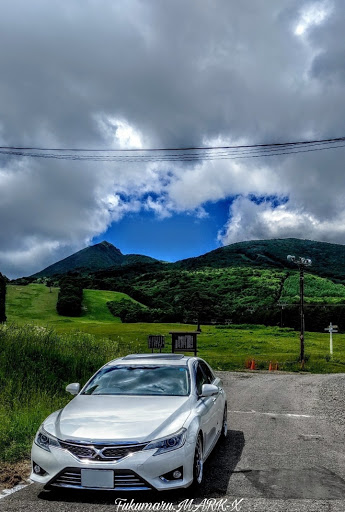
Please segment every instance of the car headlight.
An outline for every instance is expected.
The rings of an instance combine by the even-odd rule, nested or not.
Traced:
[[[187,429],[183,428],[175,433],[167,437],[158,439],[149,443],[144,449],[145,450],[158,449],[153,455],[157,455],[161,453],[165,453],[182,447],[185,442]]]
[[[59,441],[54,437],[47,433],[43,428],[44,427],[40,427],[35,437],[35,443],[41,448],[47,451],[50,451],[50,447],[52,446],[56,447],[60,447]]]

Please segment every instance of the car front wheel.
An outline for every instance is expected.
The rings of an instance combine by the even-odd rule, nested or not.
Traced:
[[[227,406],[225,405],[224,409],[222,425],[221,434],[221,438],[224,439],[226,438],[228,430],[227,412]]]

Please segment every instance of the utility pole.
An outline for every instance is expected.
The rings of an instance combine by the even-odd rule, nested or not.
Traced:
[[[305,329],[304,314],[304,269],[303,265],[299,265],[300,274],[300,278],[299,282],[300,286],[300,359],[303,366],[304,364],[304,333]]]
[[[288,255],[287,258],[289,262],[294,263],[298,266],[300,274],[299,282],[300,292],[300,359],[302,367],[304,367],[304,357],[305,359],[304,350],[304,334],[305,330],[304,313],[304,268],[311,266],[312,262],[311,259],[303,258],[297,258],[291,255]]]

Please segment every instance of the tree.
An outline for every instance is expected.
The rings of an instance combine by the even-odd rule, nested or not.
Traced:
[[[52,292],[52,286],[54,286],[54,281],[52,279],[48,278],[47,279],[45,283],[48,288],[49,286],[49,290],[51,294]]]
[[[178,305],[183,312],[184,319],[188,322],[193,322],[197,323],[197,330],[201,331],[200,325],[201,321],[205,322],[209,321],[212,315],[212,300],[209,295],[207,295],[201,291],[195,291],[190,293],[189,291],[185,291],[178,295]]]
[[[60,290],[58,295],[58,299],[56,307],[57,311],[59,315],[70,316],[80,316],[81,314],[82,308],[83,290],[81,281],[79,279],[72,276],[67,276],[62,278],[60,282]]]

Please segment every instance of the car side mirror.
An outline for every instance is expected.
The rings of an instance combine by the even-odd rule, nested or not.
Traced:
[[[219,389],[216,385],[210,384],[203,384],[202,387],[201,393],[201,397],[207,397],[212,396],[219,393]]]
[[[80,384],[78,383],[72,383],[66,386],[66,391],[72,394],[73,395],[77,395],[79,393],[80,389]]]

